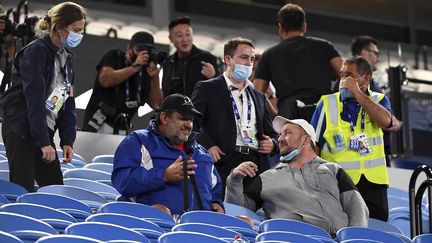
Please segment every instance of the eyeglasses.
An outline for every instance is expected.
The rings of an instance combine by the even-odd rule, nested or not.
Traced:
[[[368,51],[374,53],[377,57],[381,54],[379,53],[381,52],[370,49],[365,49]]]

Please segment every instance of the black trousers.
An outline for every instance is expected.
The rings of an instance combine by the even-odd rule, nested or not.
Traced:
[[[8,159],[10,174],[10,181],[20,185],[27,189],[30,193],[34,191],[34,181],[36,181],[40,187],[48,185],[59,184],[63,184],[63,176],[60,167],[60,163],[56,153],[56,159],[51,162],[42,161],[42,153],[41,148],[37,147],[36,146],[31,135],[29,134],[23,137],[16,135],[9,126],[6,121],[2,123],[2,136],[6,151],[6,155]],[[53,140],[53,133],[50,134],[51,144],[55,150],[55,147]]]
[[[366,203],[369,210],[370,218],[378,219],[383,221],[387,221],[389,213],[387,193],[388,186],[384,185],[376,184],[368,181],[364,175],[362,175],[360,180],[356,185],[359,191],[363,198]]]
[[[256,151],[250,150],[249,154],[244,154],[233,150],[229,150],[224,157],[222,156],[221,160],[214,164],[217,169],[222,181],[222,187],[223,185],[222,194],[222,198],[224,198],[226,186],[226,180],[229,175],[233,169],[243,162],[247,161],[251,161],[258,165],[258,174],[260,174],[269,168],[269,163],[268,158],[264,155],[262,155]],[[255,178],[245,177],[243,181],[243,185],[246,186],[250,184]]]

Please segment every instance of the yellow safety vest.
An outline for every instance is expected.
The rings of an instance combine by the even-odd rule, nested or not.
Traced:
[[[326,129],[323,135],[324,143],[321,152],[321,157],[326,160],[332,162],[336,162],[343,167],[345,171],[349,174],[354,184],[358,183],[362,174],[364,174],[368,181],[378,184],[389,184],[384,150],[383,133],[381,128],[373,121],[370,118],[366,112],[364,116],[364,131],[361,130],[361,116],[362,108],[361,108],[354,128],[354,132],[351,132],[350,123],[343,120],[340,115],[343,108],[343,104],[340,100],[340,92],[334,94],[322,96],[321,101],[323,105],[318,124],[320,124],[325,114]],[[365,133],[372,151],[368,154],[361,156],[359,152],[349,148],[350,141],[350,137],[361,133]],[[384,98],[384,94],[372,92],[372,99],[378,103]],[[336,146],[335,135],[340,134],[345,145],[338,147]]]

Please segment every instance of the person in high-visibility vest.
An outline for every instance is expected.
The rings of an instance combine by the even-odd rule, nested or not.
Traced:
[[[389,183],[386,165],[382,129],[392,129],[395,118],[392,114],[389,99],[382,94],[373,92],[368,89],[372,74],[372,68],[368,61],[360,56],[353,56],[345,60],[340,71],[341,81],[338,93],[322,96],[318,104],[311,121],[311,125],[316,129],[318,146],[320,150],[320,157],[326,160],[339,163],[346,171],[358,188],[369,209],[371,218],[387,221],[388,215],[387,189]]]

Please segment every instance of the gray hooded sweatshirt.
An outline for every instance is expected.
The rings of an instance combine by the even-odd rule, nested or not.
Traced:
[[[365,203],[357,189],[347,174],[338,164],[327,162],[318,157],[308,163],[301,169],[291,167],[286,163],[280,163],[273,169],[268,170],[256,177],[255,181],[251,185],[244,189],[242,182],[244,177],[236,177],[231,173],[227,179],[227,184],[225,201],[231,203],[244,206],[254,211],[262,207],[267,217],[273,219],[278,218],[299,220],[316,225],[326,230],[331,234],[335,234],[340,228],[350,226],[359,226],[366,227],[368,222],[369,212]]]

